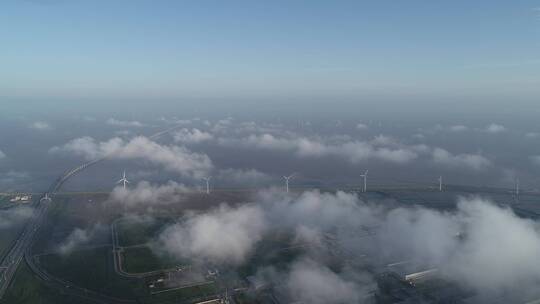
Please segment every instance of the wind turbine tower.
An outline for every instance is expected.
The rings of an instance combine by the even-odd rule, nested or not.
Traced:
[[[121,178],[118,182],[117,180],[117,184],[120,183],[122,183],[123,185],[124,190],[129,182],[126,177],[126,173],[124,169],[122,180]]]
[[[211,178],[211,176],[204,178],[203,176],[203,180],[207,181],[206,182],[206,194],[209,194],[210,193],[209,182]]]
[[[439,183],[439,191],[442,192],[442,186],[443,178],[441,175],[438,179]]]
[[[288,176],[283,176],[283,177],[285,181],[286,188],[286,192],[289,193],[289,180],[296,174],[294,173]]]
[[[362,178],[363,176],[363,188],[362,192],[366,192],[367,190],[367,181],[368,171],[370,170],[366,170],[365,173],[360,175]]]

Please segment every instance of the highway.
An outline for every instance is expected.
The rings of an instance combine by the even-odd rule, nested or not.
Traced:
[[[13,278],[20,263],[23,258],[26,251],[31,245],[33,237],[43,222],[48,209],[50,205],[50,201],[46,200],[42,200],[41,202],[37,201],[37,207],[36,211],[23,230],[19,237],[15,242],[0,264],[2,270],[2,274],[0,278],[0,299],[3,297]]]
[[[75,174],[88,167],[102,160],[98,159],[83,164],[66,172],[61,176],[50,186],[48,191],[42,195],[38,201],[34,203],[36,210],[33,215],[26,224],[21,233],[1,262],[0,265],[1,274],[0,279],[0,299],[2,299],[12,280],[20,263],[24,257],[29,255],[34,236],[46,219],[47,212],[52,203],[51,197],[61,186],[65,181]],[[35,265],[29,264],[30,268],[41,278],[46,281],[51,281],[47,274],[42,276]]]

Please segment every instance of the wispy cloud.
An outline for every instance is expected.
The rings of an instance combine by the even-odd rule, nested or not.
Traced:
[[[144,125],[144,124],[138,121],[126,121],[118,120],[114,118],[110,118],[107,120],[107,124],[115,126],[128,127],[143,127]]]
[[[47,122],[41,121],[36,121],[30,125],[30,128],[38,130],[47,130],[51,129],[51,127]]]
[[[504,126],[499,124],[493,123],[487,126],[486,125],[485,131],[489,133],[500,133],[505,131],[508,129]]]

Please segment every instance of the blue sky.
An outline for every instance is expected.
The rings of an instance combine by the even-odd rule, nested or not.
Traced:
[[[32,98],[84,96],[90,98],[139,97],[143,98],[170,97],[331,96],[391,95],[424,94],[432,96],[451,96],[457,92],[487,98],[498,96],[522,99],[536,99],[540,91],[540,1],[203,1],[109,1],[19,0],[0,3],[0,96]]]

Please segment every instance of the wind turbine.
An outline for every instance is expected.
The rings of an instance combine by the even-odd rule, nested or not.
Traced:
[[[368,171],[370,170],[366,170],[365,173],[360,175],[360,177],[363,177],[364,184],[363,187],[363,191],[361,192],[366,192],[367,190],[367,181]]]
[[[439,191],[443,192],[442,191],[442,186],[443,178],[441,175],[438,179],[439,183]]]
[[[288,176],[283,176],[284,180],[285,180],[286,188],[286,192],[289,193],[289,180],[296,174],[294,173]]]
[[[209,182],[211,178],[211,176],[207,177],[203,177],[202,179],[206,181],[206,194],[209,194],[210,193]]]
[[[49,193],[45,193],[44,198],[43,196],[40,200],[40,202],[45,201],[50,202],[51,200],[51,199],[48,194]]]
[[[129,182],[126,177],[126,173],[124,169],[123,174],[122,180],[121,178],[118,182],[117,180],[117,184],[120,183],[124,184],[123,185],[124,190],[125,189],[127,184],[129,183]]]

